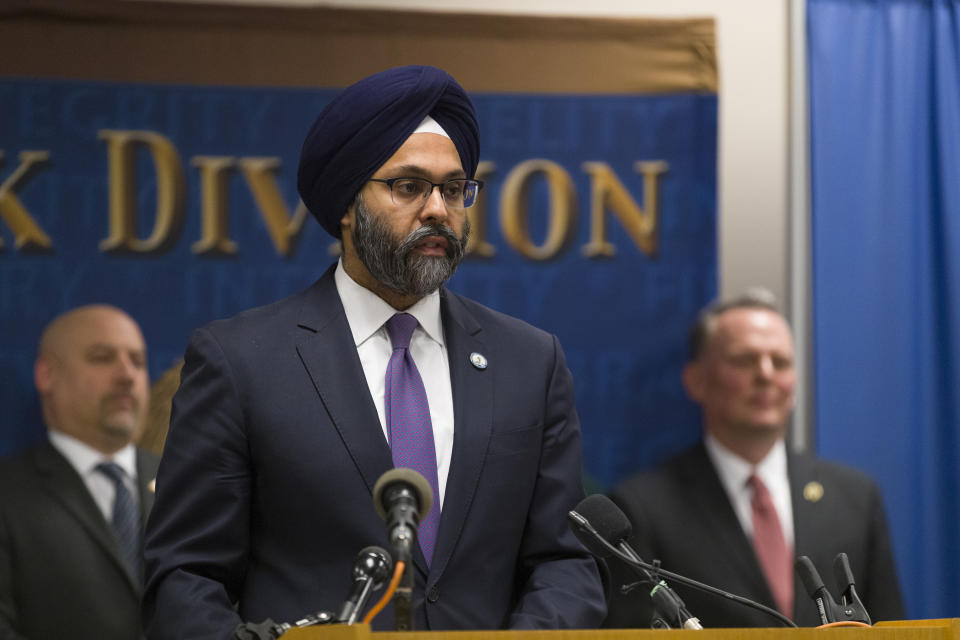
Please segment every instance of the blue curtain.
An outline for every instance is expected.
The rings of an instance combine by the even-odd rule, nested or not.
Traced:
[[[881,484],[888,510],[909,618],[960,617],[960,362],[960,3],[943,0],[808,0],[813,248],[813,314],[817,440],[820,454],[850,463],[871,473]]]

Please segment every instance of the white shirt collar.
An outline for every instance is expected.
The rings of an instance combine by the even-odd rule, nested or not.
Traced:
[[[767,487],[777,486],[783,483],[783,479],[787,477],[787,464],[786,447],[783,439],[778,440],[762,461],[755,466],[726,447],[710,434],[706,433],[704,437],[704,444],[728,495],[735,495],[742,491],[751,475],[755,473]]]
[[[51,443],[72,465],[82,477],[92,472],[100,462],[113,462],[119,465],[132,480],[137,480],[136,455],[135,446],[131,443],[122,448],[111,456],[106,455],[74,437],[51,428],[48,431],[48,436]]]
[[[786,444],[781,438],[760,463],[755,466],[732,452],[713,437],[707,434],[704,439],[705,447],[744,531],[751,537],[753,530],[751,500],[754,492],[747,484],[747,480],[754,472],[767,487],[776,510],[788,545],[794,545],[794,537],[791,490],[788,477]]]
[[[346,272],[341,258],[338,263],[335,273],[335,282],[356,346],[361,345],[379,330],[395,314],[399,312],[374,293],[356,282]],[[442,325],[440,314],[440,298],[438,289],[422,298],[404,312],[414,316],[428,336],[439,344],[444,345]]]

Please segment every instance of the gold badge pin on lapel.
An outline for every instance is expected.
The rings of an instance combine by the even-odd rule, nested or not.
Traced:
[[[156,487],[156,479],[152,479],[147,485],[148,492],[155,493]]]
[[[488,362],[486,358],[481,354],[477,352],[471,353],[469,358],[472,365],[479,370],[483,370],[487,368]]]
[[[803,493],[804,498],[808,501],[814,503],[818,502],[824,496],[824,489],[823,485],[816,481],[811,481],[804,486]]]

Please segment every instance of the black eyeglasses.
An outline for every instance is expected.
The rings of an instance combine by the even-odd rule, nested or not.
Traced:
[[[446,206],[451,209],[466,209],[475,204],[479,190],[483,187],[483,181],[468,179],[453,179],[440,183],[433,183],[425,178],[406,177],[383,179],[370,178],[369,181],[387,184],[390,189],[391,197],[394,204],[405,207],[422,205],[429,197],[434,187],[438,187],[443,200]]]

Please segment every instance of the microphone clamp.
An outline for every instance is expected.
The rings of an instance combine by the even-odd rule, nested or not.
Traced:
[[[325,624],[331,624],[337,622],[336,618],[331,612],[321,611],[292,623],[281,622],[276,624],[270,617],[259,623],[248,622],[239,624],[235,630],[235,640],[276,640],[290,629]]]
[[[815,603],[822,625],[838,622],[857,622],[870,625],[871,620],[855,589],[855,585],[847,555],[841,552],[836,557],[834,562],[835,578],[841,590],[839,601],[834,599],[824,583],[812,562],[807,556],[800,556],[795,563],[796,571],[809,595]]]

